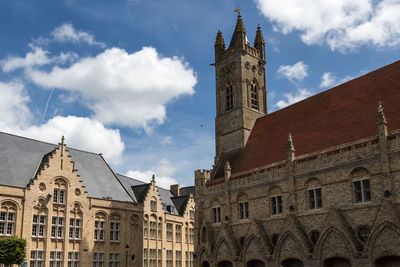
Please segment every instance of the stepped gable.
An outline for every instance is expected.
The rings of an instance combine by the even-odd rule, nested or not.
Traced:
[[[5,185],[23,188],[27,187],[36,174],[44,158],[58,147],[57,145],[44,142],[3,132],[0,132],[0,184]],[[134,201],[125,190],[118,180],[111,169],[100,154],[93,153],[67,147],[68,152],[71,157],[71,161],[75,162],[75,168],[78,172],[89,197],[98,198],[102,198],[130,202]]]
[[[389,131],[400,129],[400,76],[400,60],[391,64],[306,99],[287,107],[257,119],[249,138],[244,148],[226,153],[222,156],[217,164],[214,178],[223,177],[223,162],[229,161],[232,168],[232,174],[248,170],[287,159],[287,135],[291,133],[296,151],[296,157],[361,139],[379,135],[376,123],[378,102],[381,101],[388,123]]]

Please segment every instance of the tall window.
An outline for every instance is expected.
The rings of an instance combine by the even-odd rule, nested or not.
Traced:
[[[150,210],[154,212],[157,212],[157,203],[155,199],[152,199],[150,202]]]
[[[147,249],[144,249],[143,256],[143,265],[144,267],[148,267],[148,262],[147,257],[148,259],[147,254]]]
[[[156,238],[157,228],[156,230],[157,225],[156,221],[150,221],[150,239],[156,239]]]
[[[15,213],[10,211],[1,211],[0,214],[0,235],[10,236],[14,234],[15,222]]]
[[[189,229],[186,225],[185,230],[185,242],[188,243],[189,243]]]
[[[145,239],[147,239],[148,235],[147,231],[148,233],[148,228],[147,223],[148,225],[148,220],[145,219],[144,221],[143,230],[143,234]]]
[[[63,265],[63,251],[51,251],[50,254],[50,267],[62,267]]]
[[[271,197],[272,213],[272,215],[282,214],[282,196],[275,196]]]
[[[166,228],[166,237],[167,241],[172,241],[173,235],[173,224],[169,223],[167,223]]]
[[[65,189],[55,188],[54,187],[53,202],[53,203],[58,204],[65,204],[65,194],[66,190]]]
[[[166,253],[166,267],[172,267],[173,265],[173,257],[172,250],[167,250]]]
[[[102,220],[97,220],[95,221],[94,236],[94,240],[97,241],[104,241],[105,231],[105,222]]]
[[[120,265],[120,253],[110,253],[109,256],[109,267],[119,267]]]
[[[46,221],[46,216],[44,215],[33,215],[32,234],[33,237],[45,237]]]
[[[187,250],[185,253],[185,266],[188,267],[189,267],[189,254]]]
[[[38,250],[31,250],[30,265],[32,267],[43,267],[44,265],[44,251]]]
[[[80,253],[76,251],[71,251],[73,252],[68,252],[68,267],[79,267],[80,265]]]
[[[189,243],[192,244],[194,243],[194,230],[195,229],[191,228],[189,230]]]
[[[189,218],[192,220],[194,220],[194,211],[192,208],[189,212]]]
[[[154,249],[150,249],[149,258],[149,267],[156,267],[156,251],[158,250]]]
[[[220,223],[221,221],[221,211],[220,207],[215,207],[212,209],[213,213],[213,223]]]
[[[115,215],[111,217],[110,228],[110,242],[120,242],[120,220],[119,216]]]
[[[249,215],[249,211],[248,210],[249,208],[247,200],[246,202],[240,202],[239,205],[239,219],[241,220],[248,219]]]
[[[181,233],[182,229],[182,226],[180,225],[176,225],[175,234],[176,232],[176,239],[175,241],[180,243],[182,238],[182,231]]]
[[[162,224],[160,221],[158,224],[158,240],[162,240]]]
[[[158,267],[162,267],[162,251],[160,248],[158,251]]]
[[[259,107],[259,103],[257,89],[257,85],[253,83],[251,85],[251,98],[250,96],[251,102],[251,106],[253,109],[257,109],[257,111]]]
[[[232,85],[228,85],[226,88],[226,111],[232,110],[233,108],[233,90]]]
[[[371,201],[370,186],[369,179],[363,179],[354,182],[355,194],[357,204],[358,203]]]
[[[80,240],[81,238],[82,222],[80,218],[70,218],[69,233],[69,239]]]
[[[318,209],[322,208],[322,197],[321,188],[314,188],[316,189],[312,189],[308,190],[309,197],[309,201],[310,209]]]
[[[94,252],[93,257],[93,267],[104,267],[104,253],[102,252]]]
[[[176,251],[176,267],[181,267],[181,263],[182,259],[181,251]]]
[[[64,237],[64,217],[53,216],[52,219],[51,237],[54,238],[59,239],[63,239]]]
[[[194,265],[194,252],[189,252],[190,258],[190,263],[189,267],[193,267]]]

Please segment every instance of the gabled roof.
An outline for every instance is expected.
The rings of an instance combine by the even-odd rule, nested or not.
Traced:
[[[171,198],[171,199],[175,206],[179,214],[179,215],[183,215],[185,211],[189,198],[187,195],[183,195],[185,196],[175,196]]]
[[[131,189],[138,203],[143,203],[144,200],[150,187],[150,183],[145,183],[139,180],[132,178],[119,174],[117,174],[120,179],[125,185],[127,187]],[[171,214],[178,215],[182,215],[179,211],[180,206],[177,208],[176,203],[180,204],[180,202],[174,202],[172,198],[175,196],[169,190],[156,186],[159,195],[163,206],[164,212]],[[181,196],[187,198],[189,196]]]
[[[391,64],[294,104],[282,109],[257,119],[246,144],[244,148],[223,154],[217,166],[215,178],[223,177],[223,167],[225,161],[229,161],[232,168],[232,173],[244,171],[281,161],[287,160],[287,143],[289,132],[292,135],[296,156],[303,155],[369,137],[377,136],[378,130],[376,125],[378,102],[382,101],[384,112],[388,121],[388,130],[395,130],[400,129],[400,60]]]
[[[58,145],[43,142],[36,140],[1,132],[0,133],[0,184],[18,187],[27,187],[31,180],[35,175],[45,156],[56,149]],[[78,172],[89,197],[98,198],[106,198],[114,200],[132,202],[132,199],[121,184],[101,155],[67,147],[71,160],[75,162],[75,168]]]

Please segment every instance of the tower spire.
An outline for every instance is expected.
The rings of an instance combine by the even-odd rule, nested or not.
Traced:
[[[261,58],[265,60],[265,42],[262,33],[260,25],[258,24],[255,38],[254,43],[254,47],[261,51]]]
[[[239,8],[238,8],[234,11],[238,13],[237,18],[235,29],[230,43],[229,48],[233,47],[240,48],[244,48],[244,46],[246,43],[246,33],[243,22],[240,12]]]

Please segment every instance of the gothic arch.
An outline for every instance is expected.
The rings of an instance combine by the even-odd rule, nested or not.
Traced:
[[[97,211],[96,210],[95,217],[96,218],[104,218],[102,219],[106,220],[108,219],[108,215],[105,211],[101,210]]]
[[[306,247],[307,247],[302,240],[302,239],[297,237],[293,232],[289,231],[288,231],[281,235],[281,236],[276,245],[274,253],[276,259],[278,259],[280,263],[281,262],[287,259],[291,259],[294,258],[298,259],[302,261],[303,260],[305,255],[307,255]]]
[[[400,256],[399,248],[400,246],[400,228],[391,222],[385,221],[376,228],[370,236],[369,240],[367,241],[366,246],[368,249],[369,255],[371,259],[376,260],[379,258],[393,256]],[[385,242],[379,242],[381,237]]]
[[[242,261],[245,266],[247,262],[254,260],[258,260],[263,261],[264,257],[265,253],[266,255],[265,249],[262,243],[256,235],[252,234],[250,234],[245,240],[239,256],[240,260]]]
[[[304,188],[306,189],[310,187],[321,186],[323,185],[321,180],[319,178],[315,177],[311,177],[307,179],[304,183]]]
[[[226,261],[230,261],[230,259],[232,259],[235,254],[234,252],[233,254],[232,246],[229,245],[227,240],[223,237],[221,237],[216,243],[212,253],[212,258],[214,262],[218,263],[226,260]],[[220,251],[221,253],[221,254],[219,253]]]
[[[0,201],[0,206],[2,206],[2,205],[7,203],[11,203],[11,205],[15,206],[16,212],[16,210],[20,210],[21,208],[19,204],[19,203],[12,199],[5,199]]]
[[[340,230],[333,226],[331,226],[324,231],[321,235],[316,245],[316,253],[317,257],[321,260],[320,264],[322,265],[324,261],[329,258],[342,258],[351,259],[353,255],[356,255],[357,253],[355,246],[347,239],[345,234],[343,234]],[[329,241],[333,241],[334,244],[342,244],[342,247],[334,246],[330,246]],[[324,250],[325,245],[328,246],[328,250],[326,253]],[[337,238],[343,241],[341,242],[337,242]]]
[[[61,181],[65,183],[66,184],[66,188],[69,187],[71,187],[70,181],[65,177],[63,176],[56,176],[52,178],[51,183],[52,184],[57,184],[58,181]]]

